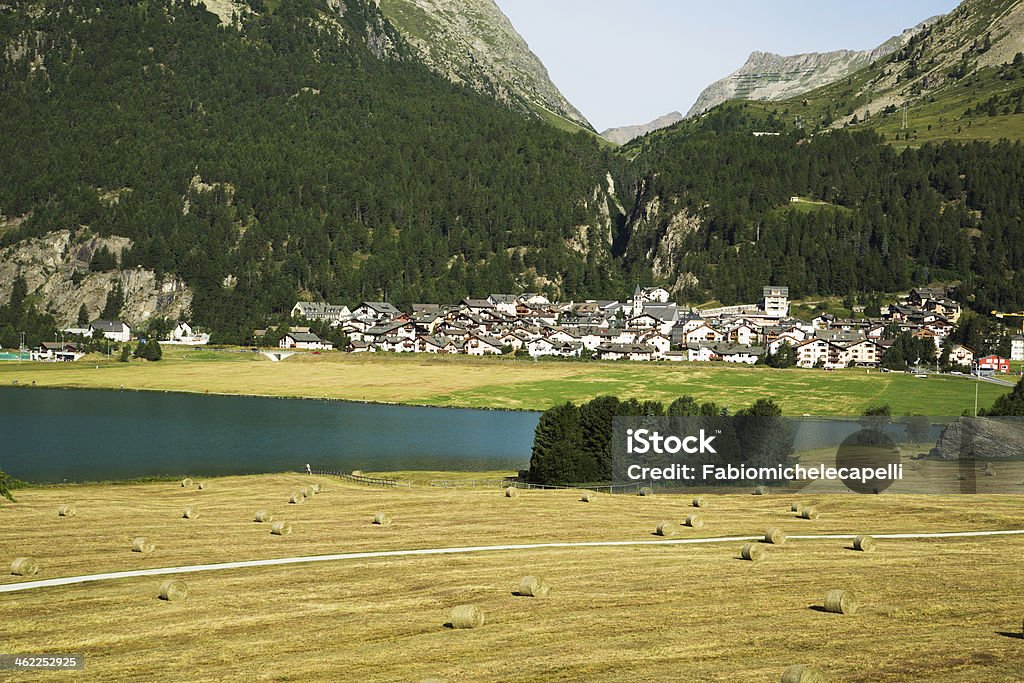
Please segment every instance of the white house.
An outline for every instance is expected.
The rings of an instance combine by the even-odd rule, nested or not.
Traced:
[[[179,321],[171,332],[168,339],[164,343],[170,344],[191,345],[204,345],[208,343],[210,338],[209,334],[195,332],[189,323],[183,321]]]
[[[722,340],[724,335],[705,323],[685,334],[684,339],[684,343],[688,345],[692,343],[707,342],[717,342]]]
[[[279,348],[286,349],[290,349],[297,348],[301,349],[328,350],[333,348],[333,344],[322,339],[314,333],[310,332],[287,332],[279,342]]]
[[[336,325],[352,315],[348,307],[344,305],[334,305],[329,303],[319,302],[304,302],[300,301],[295,304],[290,314],[292,318],[299,318],[314,321],[325,321]]]
[[[1015,361],[1024,361],[1024,335],[1016,335],[1011,338],[1011,349],[1010,360]]]
[[[949,360],[951,364],[969,367],[974,363],[975,355],[973,351],[969,348],[960,344],[954,344],[950,349]]]
[[[103,338],[123,343],[131,340],[131,328],[127,323],[117,320],[110,321],[98,319],[91,322],[89,327],[90,335],[95,338],[98,335]]]

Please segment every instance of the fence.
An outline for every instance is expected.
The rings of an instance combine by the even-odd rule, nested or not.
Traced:
[[[334,476],[350,482],[367,486],[372,486],[388,488],[412,488],[412,483],[408,482],[391,479],[368,477],[341,472],[336,470],[313,469],[309,471],[299,470],[303,473],[309,473],[326,476]]]

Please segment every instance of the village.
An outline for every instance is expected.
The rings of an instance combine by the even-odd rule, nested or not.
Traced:
[[[662,287],[637,287],[628,301],[552,302],[540,293],[494,294],[482,299],[467,298],[454,305],[414,304],[408,313],[387,302],[362,302],[354,308],[322,302],[298,301],[291,311],[291,324],[272,343],[285,352],[299,350],[322,352],[335,349],[335,344],[311,330],[328,328],[348,342],[336,350],[352,353],[415,353],[490,356],[513,355],[537,359],[554,357],[605,360],[736,363],[752,365],[782,358],[778,366],[834,370],[848,368],[883,368],[883,358],[900,334],[935,344],[935,356],[944,355],[946,368],[979,374],[1010,373],[1010,361],[1024,361],[1024,334],[1012,335],[1009,358],[992,355],[979,358],[973,349],[948,339],[963,310],[943,287],[915,288],[897,302],[881,308],[880,317],[842,318],[823,312],[809,321],[792,316],[787,286],[765,286],[760,303],[695,310],[670,302],[670,293]],[[65,328],[65,336],[125,344],[137,339],[128,323],[118,320],[94,320],[87,326]],[[44,342],[30,352],[32,361],[75,361],[84,355],[81,344],[71,341]],[[211,335],[194,331],[188,323],[180,320],[159,344],[201,346],[208,343]],[[254,348],[265,345],[271,329],[257,329],[253,335]]]
[[[328,324],[348,338],[347,352],[462,354],[480,356],[516,354],[532,357],[593,358],[603,360],[716,362],[751,364],[789,352],[793,365],[805,368],[879,367],[896,334],[906,333],[934,344],[938,356],[962,311],[944,288],[914,288],[901,302],[888,305],[879,318],[843,319],[824,313],[807,322],[791,316],[788,287],[765,286],[760,303],[707,309],[685,309],[669,301],[670,293],[662,287],[637,287],[630,301],[550,302],[543,294],[492,294],[485,299],[465,299],[454,305],[414,304],[409,314],[386,302],[364,302],[350,310],[347,306],[313,302],[297,302],[291,312],[292,320]],[[990,356],[979,359],[970,347],[949,343],[949,365],[984,372],[1009,372],[1010,360],[1024,360],[1024,335],[1013,336],[1011,359]],[[279,340],[279,348],[328,350],[334,346],[305,327],[291,327]],[[256,330],[255,339],[267,332]]]

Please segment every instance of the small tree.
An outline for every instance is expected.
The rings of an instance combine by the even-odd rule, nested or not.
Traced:
[[[16,500],[11,492],[15,485],[15,480],[1,470],[0,473],[0,496],[12,502],[16,502]]]
[[[84,302],[80,307],[77,317],[77,323],[78,327],[83,328],[87,326],[90,322],[89,317],[88,310]]]
[[[131,355],[132,350],[130,344],[124,344],[121,348],[121,352],[118,361],[125,363],[129,362]]]

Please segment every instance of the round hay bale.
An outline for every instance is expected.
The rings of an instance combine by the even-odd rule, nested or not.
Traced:
[[[674,522],[665,521],[657,525],[656,534],[660,536],[669,537],[674,536],[676,526]]]
[[[802,508],[802,504],[798,503],[799,502],[795,502],[791,504],[790,512],[794,512],[799,514],[801,512]]]
[[[865,535],[861,535],[854,538],[853,549],[864,552],[869,552],[875,550],[875,540],[873,537]]]
[[[191,506],[187,506],[183,508],[181,517],[185,519],[191,520],[195,520],[199,517],[199,513],[197,509]]]
[[[685,525],[692,528],[700,528],[704,526],[704,520],[697,514],[691,514],[686,517],[684,521]]]
[[[826,679],[823,673],[813,667],[805,665],[791,665],[785,669],[782,676],[781,683],[825,683]]]
[[[764,559],[765,555],[765,551],[762,545],[755,543],[746,543],[741,550],[741,555],[742,559],[755,562]]]
[[[159,598],[168,602],[181,601],[187,599],[189,594],[188,588],[184,581],[171,579],[162,583],[159,590]]]
[[[309,486],[309,488],[313,494],[320,494],[321,492],[321,485],[318,483],[314,483]]]
[[[132,552],[144,554],[152,553],[155,549],[155,543],[149,540],[148,538],[139,536],[133,539],[131,548]]]
[[[509,498],[518,498],[520,494],[519,489],[513,486],[508,486],[504,491],[505,496]]]
[[[11,574],[21,576],[32,576],[37,574],[39,570],[39,566],[36,560],[30,557],[18,557],[11,563]]]
[[[520,580],[518,593],[522,596],[533,597],[545,597],[549,594],[550,588],[542,579],[534,576],[525,576]]]
[[[289,499],[289,504],[303,504],[306,499],[302,492],[294,492]]]
[[[66,504],[60,506],[58,510],[58,516],[63,517],[72,517],[76,515],[77,511],[73,505]]]
[[[181,482],[181,487],[186,488],[191,488],[193,485],[193,480],[189,478],[184,478]]]
[[[758,486],[753,490],[753,495],[757,495],[759,496],[767,494],[767,488],[764,486]]]
[[[808,506],[801,509],[799,517],[803,519],[811,520],[815,520],[819,517],[819,513],[814,506]]]
[[[305,498],[311,498],[314,494],[309,487],[306,487],[301,489],[300,494]]]
[[[485,621],[485,615],[476,605],[461,605],[454,608],[451,612],[451,624],[454,629],[467,629],[478,628],[484,625]]]
[[[651,496],[655,493],[651,487],[642,487],[639,491],[638,495],[643,496]]]
[[[197,485],[197,489],[201,491],[205,490],[205,485],[203,482],[199,482]]]
[[[272,535],[283,536],[292,534],[292,528],[290,523],[285,521],[280,521],[272,523],[271,532]]]
[[[707,507],[707,502],[705,498],[701,496],[695,496],[692,501],[692,507],[698,508]]]
[[[764,541],[766,543],[776,545],[781,545],[785,544],[787,540],[787,536],[782,530],[773,527],[766,530]]]
[[[827,612],[839,614],[850,615],[854,614],[857,610],[859,605],[854,594],[850,591],[838,589],[827,591],[824,601],[824,608]]]
[[[254,521],[258,523],[268,523],[273,522],[273,515],[269,512],[265,510],[258,510],[255,514]]]
[[[385,526],[389,526],[392,524],[392,520],[390,516],[382,512],[379,512],[374,515],[372,522],[374,525]]]
[[[585,491],[581,496],[581,501],[583,502],[590,503],[595,501],[597,496],[596,492],[589,491]]]

